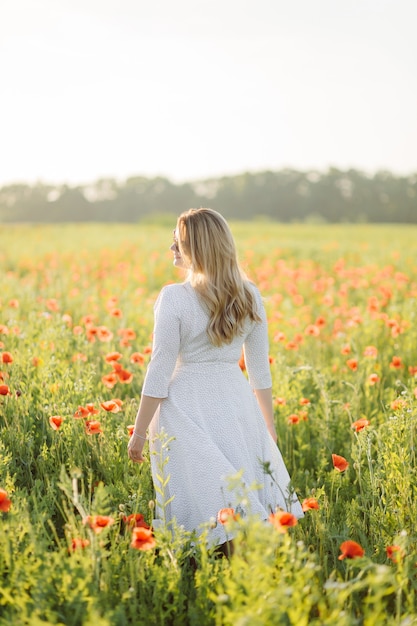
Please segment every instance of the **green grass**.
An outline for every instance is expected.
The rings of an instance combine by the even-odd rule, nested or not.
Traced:
[[[130,548],[131,534],[122,517],[139,512],[151,523],[155,498],[148,463],[138,467],[127,462],[128,425],[134,421],[151,343],[153,302],[162,284],[180,279],[169,252],[173,226],[117,225],[8,226],[0,234],[0,351],[11,353],[13,363],[0,363],[3,381],[11,395],[0,395],[0,485],[12,502],[9,512],[0,512],[0,624],[122,625],[127,624],[176,625],[363,624],[417,624],[416,486],[417,358],[417,276],[415,227],[356,225],[284,225],[265,223],[232,224],[242,263],[263,292],[269,319],[271,365],[279,445],[301,500],[314,496],[320,504],[285,535],[251,517],[237,522],[236,552],[231,559],[221,559],[183,530],[155,529],[156,548],[144,552]],[[133,373],[133,381],[107,388],[101,378],[113,370],[104,356],[118,350],[123,368]],[[97,408],[102,434],[87,435],[84,419],[74,419],[74,412],[89,402]],[[362,558],[339,560],[341,542],[355,540],[366,551]],[[113,523],[98,535],[82,520],[87,515],[111,516]],[[88,341],[88,315],[94,325],[107,327],[109,341]],[[117,397],[124,403],[119,413],[104,412],[99,403]],[[350,464],[342,474],[333,469],[332,454],[342,455]],[[393,544],[402,548],[396,563],[388,558],[386,549]],[[121,345],[121,330],[133,329],[136,337]],[[71,551],[72,539],[87,539],[90,545]],[[146,353],[143,366],[130,361],[133,352]],[[62,428],[52,430],[49,417],[63,416]],[[358,432],[350,426],[363,417],[370,425]],[[369,345],[377,348],[373,357],[363,354]],[[298,423],[289,423],[289,415],[298,416]],[[375,385],[369,381],[373,373],[379,378]],[[111,315],[116,306],[122,316]]]

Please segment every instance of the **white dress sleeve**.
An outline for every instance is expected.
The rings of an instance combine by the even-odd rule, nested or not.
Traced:
[[[257,289],[254,289],[258,307],[257,311],[262,320],[254,323],[252,329],[246,338],[243,346],[246,366],[250,384],[253,389],[267,389],[272,387],[272,379],[270,370],[268,330],[266,314],[262,299]]]
[[[150,362],[148,366],[141,394],[157,398],[164,398],[168,396],[168,388],[175,366],[180,346],[180,318],[178,308],[178,302],[175,297],[175,291],[171,288],[174,286],[169,286],[162,289],[154,305],[154,320],[153,343],[151,358]]]

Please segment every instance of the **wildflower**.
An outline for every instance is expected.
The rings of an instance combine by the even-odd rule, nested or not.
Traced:
[[[133,513],[128,516],[124,516],[123,519],[124,523],[130,527],[145,528],[149,529],[150,527],[145,521],[144,517],[142,514],[138,513]]]
[[[113,413],[117,413],[121,410],[121,406],[114,400],[108,400],[110,401],[105,401],[101,403],[100,402],[101,409],[102,407],[105,411]]]
[[[133,432],[135,427],[134,424],[131,424],[127,426],[127,430],[128,430],[129,437],[132,437],[133,436]]]
[[[151,529],[143,527],[134,527],[132,533],[132,540],[130,546],[135,549],[142,550],[147,550],[152,549],[156,546],[156,541],[154,537]]]
[[[234,508],[223,508],[218,511],[217,516],[217,521],[222,524],[226,524],[228,521],[232,520],[236,521],[239,519],[239,515],[235,513],[235,512]]]
[[[105,326],[99,326],[96,330],[98,339],[102,342],[109,342],[111,341],[113,337],[113,333]]]
[[[298,344],[294,341],[290,341],[286,343],[285,348],[287,350],[293,350],[295,351],[299,349],[299,348]]]
[[[373,374],[370,374],[367,380],[369,385],[374,385],[380,381],[380,377],[375,373],[371,373]]]
[[[274,339],[273,337],[274,342],[282,342],[286,340],[286,337],[284,333],[283,332],[279,332],[275,334]]]
[[[294,526],[298,523],[296,518],[293,514],[283,511],[279,511],[270,514],[268,520],[280,533],[286,533],[289,528]]]
[[[351,424],[351,428],[358,432],[370,425],[370,421],[365,418],[361,418]]]
[[[286,399],[282,397],[276,397],[275,400],[275,405],[279,406],[283,406],[286,405]]]
[[[336,454],[332,454],[332,460],[334,468],[335,469],[340,472],[342,472],[346,470],[349,466],[349,462],[342,456]]]
[[[306,333],[304,334],[311,336],[316,337],[320,335],[320,329],[317,325],[311,324],[307,326],[304,332]]]
[[[401,398],[397,398],[397,399],[391,402],[390,406],[392,410],[399,410],[403,409],[407,407],[407,401]]]
[[[74,418],[79,419],[83,418],[88,417],[90,413],[88,409],[85,407],[80,405],[73,415]]]
[[[346,365],[353,371],[357,371],[358,367],[358,360],[356,359],[349,359],[346,361]]]
[[[111,316],[121,319],[123,316],[122,310],[119,308],[114,308],[109,311],[109,312]]]
[[[11,500],[8,499],[7,492],[3,489],[0,488],[0,511],[4,512],[8,512],[10,508],[11,504]]]
[[[105,360],[107,363],[111,363],[115,361],[118,361],[123,355],[119,352],[115,351],[109,353],[105,356]]]
[[[289,415],[287,419],[287,422],[290,424],[298,424],[300,420],[300,418],[298,414],[292,413],[294,414]]]
[[[16,299],[11,299],[8,304],[9,307],[12,308],[19,308],[19,301]]]
[[[378,353],[378,351],[376,347],[374,346],[368,346],[364,349],[363,356],[367,357],[376,358]]]
[[[143,350],[143,352],[146,356],[146,354],[151,354],[152,352],[152,348],[151,346],[146,346]]]
[[[397,563],[399,559],[403,558],[404,554],[404,553],[401,547],[397,545],[390,545],[392,546],[387,546],[386,551],[387,557],[395,563]]]
[[[346,355],[350,354],[351,350],[351,348],[349,344],[344,344],[341,349],[341,353],[342,355]]]
[[[0,384],[0,395],[3,396],[9,396],[11,395],[10,388],[5,384]]]
[[[142,353],[136,352],[134,352],[130,357],[130,362],[133,363],[140,365],[143,365],[145,361],[145,357]]]
[[[86,426],[86,434],[91,435],[98,434],[102,432],[101,429],[101,425],[99,421],[95,420],[87,420],[85,424]]]
[[[1,359],[2,363],[9,364],[10,364],[14,361],[13,357],[10,352],[3,352],[1,355]]]
[[[318,316],[315,322],[315,325],[319,327],[322,327],[326,325],[326,321],[324,317],[323,316]]]
[[[61,416],[51,416],[49,419],[50,426],[55,430],[58,430],[61,426],[63,421],[63,417]]]
[[[305,512],[309,510],[315,509],[317,510],[320,508],[317,499],[313,497],[311,497],[303,500],[302,505],[302,510]]]
[[[130,328],[126,328],[122,329],[118,329],[117,334],[127,340],[133,340],[136,338],[136,334],[134,330]]]
[[[99,414],[99,411],[96,409],[95,408],[93,403],[87,403],[85,407],[87,410],[89,415],[95,415]]]
[[[363,548],[356,542],[351,540],[347,540],[340,545],[341,555],[337,558],[340,560],[347,558],[351,559],[364,556],[365,553]]]
[[[105,528],[109,527],[114,523],[114,519],[112,517],[100,515],[96,515],[92,516],[87,516],[83,521],[84,524],[88,524],[91,529],[97,534],[100,534]]]
[[[403,365],[401,357],[397,356],[393,356],[391,361],[390,364],[390,368],[393,369],[400,369],[404,366]]]
[[[9,334],[9,330],[7,326],[3,324],[0,324],[0,334],[4,334],[5,335]]]
[[[75,325],[73,328],[73,334],[77,336],[82,334],[83,332],[83,330],[82,326],[78,325]]]
[[[118,379],[115,373],[108,373],[110,374],[103,375],[101,380],[102,382],[107,388],[112,389],[117,383]]]
[[[307,406],[311,404],[310,400],[308,398],[304,398],[304,397],[299,400],[299,404],[303,406]]]
[[[410,375],[412,377],[417,375],[417,366],[409,366],[408,370]]]
[[[45,306],[51,311],[55,312],[59,310],[59,305],[56,299],[52,298],[45,300]]]
[[[90,326],[86,328],[86,336],[89,342],[94,342],[96,341],[96,337],[98,333],[98,329],[94,326]]]
[[[69,552],[73,552],[79,549],[83,549],[89,546],[91,542],[87,539],[79,538],[72,538],[70,547],[69,548]]]
[[[133,379],[133,373],[132,373],[127,370],[123,369],[119,369],[118,371],[117,369],[116,375],[119,381],[124,384],[129,384]]]

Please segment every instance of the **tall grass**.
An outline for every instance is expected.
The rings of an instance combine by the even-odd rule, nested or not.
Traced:
[[[150,545],[132,544],[133,532],[127,516],[142,513],[144,524],[151,525],[156,498],[163,504],[164,495],[153,491],[148,461],[139,467],[127,463],[128,426],[134,421],[151,344],[153,302],[162,284],[179,279],[168,250],[172,236],[172,227],[145,225],[10,226],[0,232],[0,624],[122,625],[127,624],[209,625],[318,624],[417,624],[416,530],[417,310],[416,229],[412,227],[237,224],[233,226],[242,263],[263,292],[269,319],[271,364],[279,445],[301,500],[313,498],[314,506],[296,526],[281,534],[273,525],[250,517],[228,522],[236,536],[234,556],[226,560],[182,528],[155,528]],[[341,544],[352,540],[363,549],[363,555],[341,560]],[[342,456],[349,465],[342,472],[334,468],[332,455]]]

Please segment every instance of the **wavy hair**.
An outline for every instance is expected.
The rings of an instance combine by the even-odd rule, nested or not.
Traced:
[[[254,294],[245,275],[238,263],[235,243],[229,227],[222,215],[212,209],[201,208],[188,210],[180,215],[177,222],[179,250],[188,271],[188,280],[198,293],[207,307],[210,316],[207,331],[209,339],[214,346],[231,343],[234,337],[241,333],[246,319],[260,321]]]

